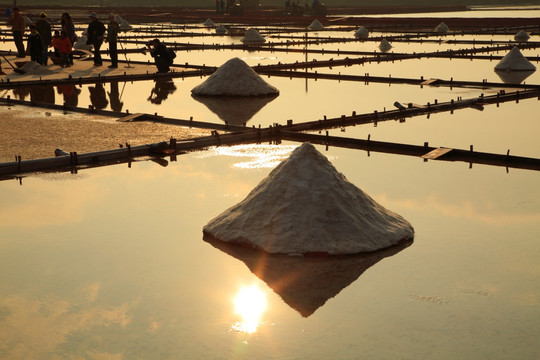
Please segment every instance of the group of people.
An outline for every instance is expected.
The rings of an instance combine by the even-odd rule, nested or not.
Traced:
[[[14,7],[12,12],[8,19],[8,23],[11,27],[15,44],[17,49],[17,57],[25,57],[27,52],[32,60],[42,65],[47,65],[49,57],[49,48],[53,48],[55,56],[61,58],[61,67],[68,67],[73,65],[73,46],[78,39],[71,16],[67,12],[62,14],[61,25],[61,30],[55,31],[53,36],[52,27],[47,18],[47,14],[42,12],[38,21],[34,24],[30,24],[26,51],[23,42],[23,37],[26,27],[26,20],[18,7]],[[113,13],[108,14],[109,22],[107,27],[99,20],[96,12],[89,14],[90,20],[87,30],[87,38],[86,45],[92,45],[94,66],[102,66],[103,62],[100,50],[104,41],[108,43],[111,62],[110,68],[118,68],[118,35],[120,31],[120,27]],[[157,38],[148,44],[151,55],[154,59],[159,73],[168,73],[175,56],[174,52],[169,49]]]

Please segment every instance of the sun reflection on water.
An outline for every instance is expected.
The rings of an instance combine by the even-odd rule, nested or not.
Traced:
[[[265,294],[255,285],[243,286],[239,291],[234,299],[235,311],[237,313],[242,317],[242,321],[233,324],[232,329],[236,331],[250,334],[255,332],[260,323],[261,316],[266,309],[267,305]]]
[[[297,146],[295,145],[282,145],[278,146],[274,145],[254,144],[247,145],[224,146],[212,148],[208,151],[205,157],[220,155],[221,156],[231,156],[239,158],[249,158],[250,160],[241,161],[234,164],[233,166],[237,168],[249,169],[264,168],[272,168],[278,165],[282,161],[287,158],[290,154]]]

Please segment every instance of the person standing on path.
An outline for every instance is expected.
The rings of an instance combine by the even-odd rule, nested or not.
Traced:
[[[41,38],[43,45],[43,50],[44,48],[43,55],[42,64],[46,66],[48,61],[48,49],[51,43],[52,37],[52,31],[51,26],[47,19],[47,14],[44,12],[40,12],[40,19],[36,23],[37,32],[38,32]]]
[[[73,46],[78,39],[75,32],[75,28],[70,15],[70,14],[66,12],[62,14],[61,21],[62,30],[66,32],[68,38]],[[73,59],[73,54],[71,51],[68,57],[69,61],[69,65],[73,65],[74,64]]]
[[[115,20],[115,16],[112,12],[109,15],[109,21],[107,30],[107,34],[106,41],[109,45],[109,51],[112,64],[108,68],[118,68],[118,59],[117,40],[118,34],[120,30],[119,24]]]
[[[104,34],[106,30],[104,24],[97,19],[97,15],[94,11],[90,15],[91,21],[87,29],[88,36],[87,45],[93,45],[94,49],[94,66],[102,66],[102,60],[100,52],[100,49],[104,39]]]
[[[26,22],[23,16],[22,16],[18,7],[14,7],[13,11],[8,20],[8,25],[11,25],[14,41],[18,52],[17,57],[25,58],[25,51],[23,41],[23,35],[26,26]]]
[[[36,25],[32,24],[29,26],[30,32],[28,36],[28,43],[27,48],[30,54],[31,60],[42,65],[43,65],[43,54],[44,50],[43,47],[43,43],[40,35],[37,31]]]

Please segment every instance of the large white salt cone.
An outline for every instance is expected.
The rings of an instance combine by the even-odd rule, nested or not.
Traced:
[[[369,252],[392,246],[413,238],[414,230],[410,223],[398,215],[386,209],[350,182],[332,166],[326,157],[317,151],[313,145],[306,143],[298,148],[251,191],[245,199],[212,220],[202,229],[205,234],[222,241],[259,249],[276,254],[326,254],[333,255]]]
[[[449,31],[449,27],[443,22],[442,22],[434,28],[434,31],[438,33],[447,33]]]
[[[252,28],[251,28],[246,31],[244,37],[240,40],[244,43],[249,44],[254,44],[266,42],[266,40],[256,29]]]
[[[530,36],[528,33],[523,30],[521,30],[514,36],[514,40],[520,42],[526,42],[529,40]]]
[[[88,45],[86,44],[87,40],[87,37],[83,35],[84,36],[79,37],[77,41],[73,44],[73,48],[79,50],[90,50],[92,49],[92,45]]]
[[[227,34],[228,32],[228,30],[221,24],[218,26],[217,26],[215,30],[216,34],[221,35]]]
[[[508,54],[503,57],[499,63],[495,66],[495,70],[518,71],[527,71],[536,70],[536,68],[530,61],[525,58],[521,52],[518,47],[514,47]]]
[[[363,26],[360,27],[360,28],[355,31],[354,36],[358,39],[363,39],[368,38],[369,34],[368,30]]]
[[[214,27],[215,25],[215,24],[212,20],[208,18],[203,24],[205,26],[210,27]]]
[[[392,47],[392,46],[388,40],[384,38],[383,38],[380,44],[379,43],[379,48],[382,52],[386,52],[390,50]]]
[[[324,27],[322,23],[317,19],[315,19],[308,27],[309,29],[317,31],[320,30],[324,29]]]
[[[238,58],[234,58],[229,60],[220,67],[202,83],[192,89],[192,94],[197,95],[220,96],[257,96],[274,95],[279,94],[279,90],[268,83],[248,65],[242,60]]]

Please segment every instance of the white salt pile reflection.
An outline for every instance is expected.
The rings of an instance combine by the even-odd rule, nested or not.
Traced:
[[[242,60],[238,58],[234,58],[229,60],[215,71],[206,81],[192,89],[192,94],[197,95],[224,96],[259,96],[279,94],[279,90],[269,84],[247,64]]]
[[[119,25],[120,31],[122,31],[126,32],[132,30],[132,26],[125,20],[123,20]]]
[[[499,63],[495,66],[495,70],[500,70],[523,71],[529,71],[536,70],[536,68],[530,61],[525,58],[521,52],[518,47],[514,47],[508,54],[503,57]]]
[[[209,222],[203,229],[204,234],[225,242],[233,243],[263,250],[269,253],[284,254],[349,254],[373,251],[395,245],[414,236],[414,229],[405,219],[381,206],[337,171],[324,155],[320,154],[312,144],[305,143],[294,151],[289,158],[276,167],[263,181],[257,185],[243,201],[227,210]]]

